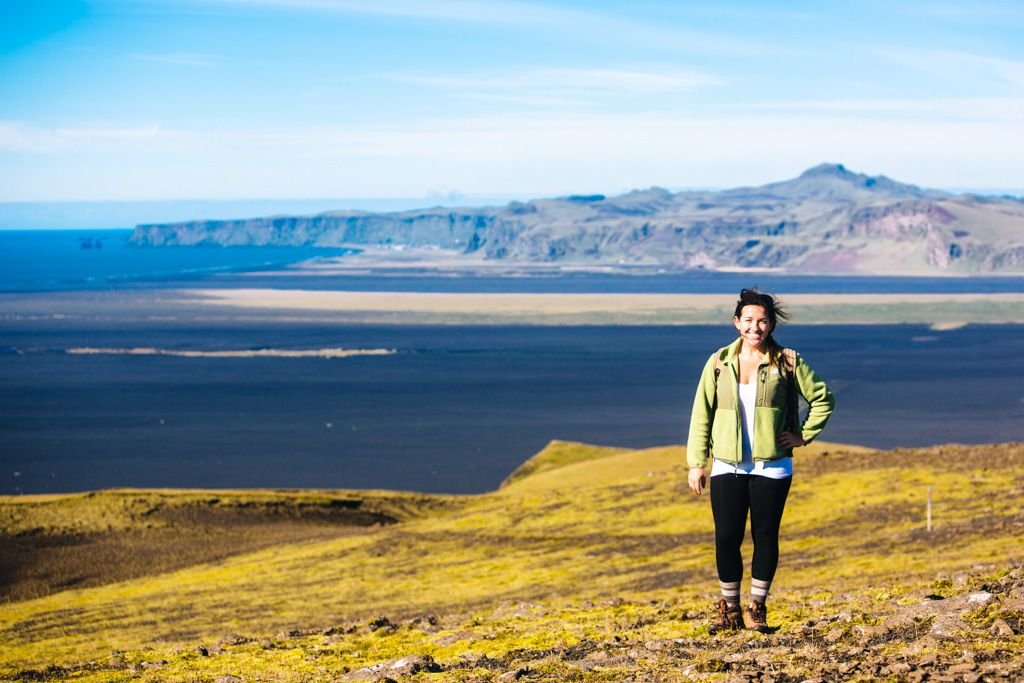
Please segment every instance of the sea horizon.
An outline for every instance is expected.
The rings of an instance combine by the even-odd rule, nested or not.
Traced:
[[[133,229],[112,228],[102,229],[0,230],[0,293],[25,293],[127,288],[252,287],[279,289],[318,289],[367,291],[472,292],[639,293],[733,293],[755,284],[769,290],[784,293],[975,293],[1024,292],[1024,274],[954,275],[892,275],[842,274],[832,275],[699,269],[649,273],[568,272],[535,276],[462,273],[458,278],[427,272],[341,275],[312,275],[295,268],[304,262],[354,253],[351,249],[324,247],[235,246],[137,247],[128,243]],[[260,278],[262,271],[274,275]]]

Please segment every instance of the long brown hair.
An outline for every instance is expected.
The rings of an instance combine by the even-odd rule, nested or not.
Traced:
[[[774,339],[774,332],[780,320],[784,322],[789,320],[789,314],[782,306],[778,298],[753,288],[751,289],[742,289],[734,313],[734,318],[739,318],[744,307],[748,305],[754,305],[763,307],[768,318],[771,329],[766,340],[766,345],[769,363],[772,366],[789,370],[788,363],[784,362],[783,355],[783,347]]]

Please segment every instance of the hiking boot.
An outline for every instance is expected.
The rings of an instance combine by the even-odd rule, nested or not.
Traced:
[[[753,630],[762,633],[769,633],[770,629],[766,619],[767,613],[765,604],[756,601],[752,601],[749,607],[744,610],[743,614],[747,629]]]
[[[716,614],[715,618],[709,625],[709,633],[712,635],[722,631],[735,630],[742,630],[744,627],[742,611],[739,605],[730,606],[724,599],[720,599],[716,605]]]

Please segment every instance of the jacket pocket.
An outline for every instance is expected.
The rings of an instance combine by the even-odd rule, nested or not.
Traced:
[[[711,452],[714,457],[729,461],[737,461],[739,456],[739,450],[737,442],[737,418],[735,410],[718,408],[714,415],[711,431]]]
[[[761,392],[759,399],[758,406],[776,408],[784,410],[787,404],[788,384],[787,378],[774,368],[768,368],[763,376]]]

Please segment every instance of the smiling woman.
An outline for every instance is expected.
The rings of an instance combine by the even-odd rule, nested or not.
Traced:
[[[690,466],[688,482],[694,494],[700,496],[706,482],[708,461],[711,457],[711,503],[715,524],[716,560],[722,596],[716,607],[716,616],[708,628],[712,633],[746,628],[769,633],[765,602],[778,565],[780,525],[793,474],[793,449],[807,444],[820,434],[834,409],[835,399],[824,382],[795,351],[783,348],[772,336],[779,320],[789,318],[773,296],[745,288],[738,299],[732,323],[741,336],[733,343],[713,353],[705,365],[693,404],[686,457]],[[749,513],[754,546],[751,575],[751,604],[745,611],[740,608],[740,586],[743,574],[741,547]],[[808,415],[801,421],[798,408],[799,396],[808,401]]]

